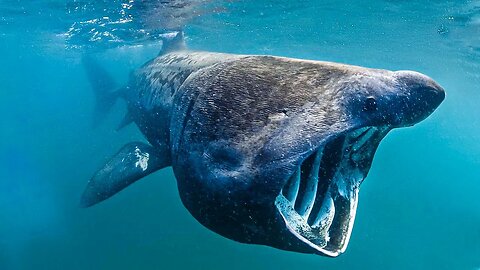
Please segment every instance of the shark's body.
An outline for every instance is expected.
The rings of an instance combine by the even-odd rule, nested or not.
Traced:
[[[413,125],[428,116],[444,99],[443,89],[431,79],[418,73],[406,71],[395,72],[324,62],[255,55],[238,55],[187,51],[178,46],[172,46],[160,56],[147,63],[133,74],[131,81],[118,95],[126,100],[129,112],[123,123],[135,122],[150,144],[136,143],[126,144],[90,181],[82,199],[83,205],[89,206],[107,198],[144,176],[164,167],[172,166],[178,182],[179,193],[185,206],[196,219],[210,229],[224,236],[242,242],[268,245],[281,249],[332,256],[337,256],[346,250],[353,224],[357,203],[359,186],[367,174],[376,149],[382,138],[393,128]]]

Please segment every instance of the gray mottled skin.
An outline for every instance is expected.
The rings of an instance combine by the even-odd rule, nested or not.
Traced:
[[[444,98],[443,89],[431,79],[416,72],[379,70],[326,62],[302,60],[270,56],[237,55],[180,50],[161,55],[146,64],[134,73],[123,95],[130,114],[153,148],[160,149],[156,155],[168,156],[154,168],[173,167],[182,201],[191,214],[206,227],[224,236],[241,242],[262,244],[293,251],[336,256],[344,251],[343,247],[332,247],[333,253],[326,253],[293,235],[275,205],[275,201],[287,181],[310,155],[326,145],[328,141],[363,127],[382,127],[383,132],[372,144],[369,156],[353,167],[361,167],[362,181],[368,171],[376,147],[387,131],[393,128],[413,125],[428,116]],[[99,199],[87,192],[85,205],[91,205],[112,195],[123,186]],[[357,190],[360,182],[350,181],[345,190]],[[334,200],[338,214],[343,205]],[[98,190],[99,184],[89,182],[89,186],[98,185],[89,190]],[[337,246],[347,245],[349,239],[340,238],[344,243]],[[118,174],[110,174],[109,179],[117,178]],[[335,198],[344,196],[339,191]]]
[[[236,57],[223,54],[201,53],[181,54],[175,53],[171,53],[154,59],[135,72],[131,81],[125,94],[129,110],[134,116],[135,121],[153,145],[165,143],[169,145],[170,134],[168,134],[174,99],[181,91],[181,87],[187,78],[202,69],[229,60],[227,59]],[[155,128],[151,127],[151,122],[155,123]]]

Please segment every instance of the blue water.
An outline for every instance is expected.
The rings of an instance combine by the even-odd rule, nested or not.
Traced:
[[[473,269],[480,268],[480,1],[313,1],[273,0],[219,1],[196,0],[186,1],[42,1],[0,0],[0,269]],[[240,244],[224,238],[206,229],[193,219],[180,202],[171,168],[156,172],[95,207],[84,209],[77,207],[86,182],[103,163],[125,143],[143,138],[133,125],[118,132],[114,131],[124,113],[124,104],[119,103],[101,126],[92,129],[94,97],[80,61],[84,54],[94,54],[120,85],[127,81],[129,72],[155,56],[161,47],[160,34],[184,28],[189,48],[233,53],[266,54],[340,62],[376,68],[416,70],[432,77],[447,90],[447,99],[432,116],[414,127],[392,131],[381,144],[368,177],[362,186],[355,227],[346,253],[335,259],[278,250],[269,247]]]

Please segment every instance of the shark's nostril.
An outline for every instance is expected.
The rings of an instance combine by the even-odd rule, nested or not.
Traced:
[[[391,108],[389,115],[388,122],[391,126],[396,128],[399,127],[412,126],[426,118],[433,113],[438,106],[442,103],[445,98],[445,91],[438,84],[430,83],[421,83],[415,82],[408,86],[403,94],[398,96],[390,108]]]
[[[443,88],[433,80],[427,76],[417,72],[411,71],[396,71],[395,75],[402,88],[406,90],[406,96],[409,97],[407,102],[413,107],[417,106],[415,110],[423,109],[423,112],[427,115],[421,115],[425,117],[415,121],[419,121],[426,117],[437,108],[440,103],[445,99],[445,92]]]
[[[432,104],[434,105],[434,110],[445,98],[445,92],[442,88],[438,87],[440,88],[429,88],[428,91],[428,95],[431,96],[431,100],[436,104]]]
[[[421,86],[410,90],[411,94],[410,94],[408,99],[405,100],[404,112],[403,113],[404,117],[403,122],[404,125],[411,125],[415,124],[429,116],[437,107],[441,104],[445,97],[445,93],[441,87]]]

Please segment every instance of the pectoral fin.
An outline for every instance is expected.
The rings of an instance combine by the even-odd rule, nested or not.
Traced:
[[[122,147],[120,151],[111,158],[92,178],[88,183],[81,199],[81,207],[88,207],[98,203],[112,196],[139,179],[149,174],[165,167],[170,166],[170,156],[167,147],[164,149],[153,148],[152,146],[139,142],[132,142]]]

